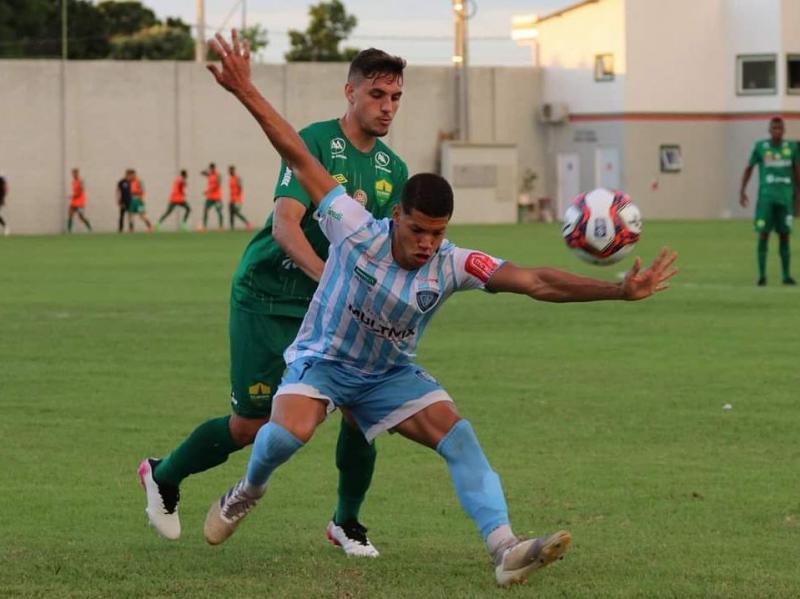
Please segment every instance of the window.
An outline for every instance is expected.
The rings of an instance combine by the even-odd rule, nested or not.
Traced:
[[[595,81],[614,81],[614,58],[613,54],[597,54],[595,58],[594,77]]]
[[[761,55],[737,55],[737,95],[773,95],[777,92],[776,75],[776,54],[765,54]]]
[[[682,169],[682,158],[680,145],[674,144],[665,144],[660,146],[660,169],[662,173],[671,173],[680,172]]]
[[[792,94],[800,94],[800,55],[796,54],[789,54],[787,57],[787,93]]]

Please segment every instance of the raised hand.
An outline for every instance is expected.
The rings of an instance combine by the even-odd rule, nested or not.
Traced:
[[[672,266],[677,258],[677,253],[665,247],[660,252],[650,267],[641,272],[641,259],[637,257],[633,266],[626,274],[622,287],[624,299],[633,301],[646,298],[669,287],[668,280],[678,273],[678,269]]]
[[[244,91],[252,85],[251,80],[249,60],[250,56],[249,45],[246,39],[240,43],[237,31],[233,29],[230,44],[218,33],[209,42],[209,46],[213,53],[220,58],[222,66],[221,70],[214,64],[207,65],[208,70],[212,73],[219,84],[232,93],[237,94]]]

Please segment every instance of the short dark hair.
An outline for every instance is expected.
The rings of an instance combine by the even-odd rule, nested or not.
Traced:
[[[770,119],[770,125],[777,123],[784,124],[784,119],[780,116],[775,116]]]
[[[212,163],[209,163],[209,168],[214,169],[216,168],[216,166],[214,162],[210,162]]]
[[[183,168],[180,172],[180,174],[182,177],[186,177],[187,175],[187,171],[184,169]]]
[[[379,49],[373,48],[369,48],[359,52],[351,62],[348,74],[348,81],[352,81],[358,79],[374,79],[381,76],[390,76],[402,80],[403,75],[403,71],[406,65],[406,60],[398,56],[391,55]]]
[[[452,216],[454,207],[453,190],[447,180],[440,176],[432,173],[420,173],[409,178],[403,189],[401,197],[401,208],[408,215],[414,208],[427,216],[436,218]]]

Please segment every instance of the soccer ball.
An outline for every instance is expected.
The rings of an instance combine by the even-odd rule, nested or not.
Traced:
[[[642,227],[640,212],[627,195],[622,192],[599,188],[586,193],[579,194],[571,203],[564,214],[562,233],[568,247],[574,251],[578,257],[593,264],[606,265],[616,263],[628,254],[639,239]]]

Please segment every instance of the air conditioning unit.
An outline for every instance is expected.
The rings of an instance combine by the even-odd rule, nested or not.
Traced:
[[[568,119],[569,115],[568,107],[566,103],[543,103],[539,108],[539,121],[543,123],[560,123],[564,122]]]

